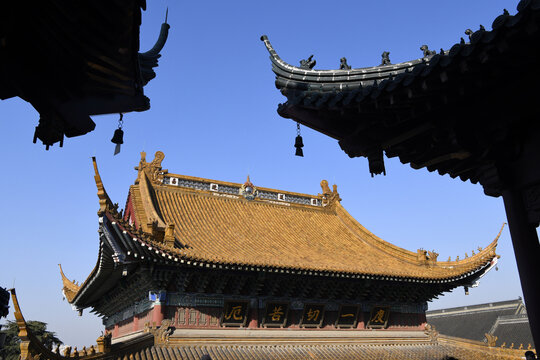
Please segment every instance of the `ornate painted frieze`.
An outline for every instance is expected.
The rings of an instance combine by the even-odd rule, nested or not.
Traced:
[[[175,294],[169,294],[168,299],[168,305],[176,306],[193,307],[201,306],[210,307],[224,307],[224,300],[223,296],[213,296],[197,295]]]
[[[210,191],[216,194],[228,194],[237,197],[237,195],[243,196],[252,200],[256,198],[262,200],[266,200],[272,203],[283,205],[289,203],[316,206],[322,206],[321,200],[317,198],[298,196],[269,191],[259,190],[252,185],[251,187],[243,185],[239,187],[225,185],[208,182],[184,179],[170,176],[163,177],[163,184],[176,186],[198,190]],[[248,190],[252,192],[247,193]]]
[[[120,322],[130,318],[135,315],[140,314],[152,308],[154,303],[148,300],[144,300],[132,305],[125,309],[109,317],[103,319],[103,323],[105,327],[109,327]]]

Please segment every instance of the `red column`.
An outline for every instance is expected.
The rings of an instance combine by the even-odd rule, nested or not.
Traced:
[[[153,308],[152,313],[151,323],[153,326],[154,322],[156,326],[161,326],[161,323],[164,319],[164,314],[165,306],[161,305],[162,304],[156,302]]]
[[[249,321],[248,324],[248,328],[257,328],[258,326],[258,308],[252,308],[250,311]]]
[[[133,317],[133,320],[132,325],[133,323],[132,331],[138,331],[138,329],[139,319],[137,314],[136,313]]]
[[[357,329],[365,329],[364,314],[362,310],[360,310],[358,316]]]

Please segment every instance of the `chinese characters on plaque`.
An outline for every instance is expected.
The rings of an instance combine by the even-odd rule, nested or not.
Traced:
[[[283,327],[286,323],[289,306],[287,303],[275,303],[271,302],[266,304],[266,308],[265,313],[263,320],[263,326],[276,326]]]
[[[225,301],[224,308],[221,325],[236,326],[245,326],[247,318],[248,310],[248,302],[240,301]]]
[[[336,327],[354,327],[356,326],[358,311],[358,306],[352,305],[341,305],[336,322]]]
[[[324,316],[324,305],[314,304],[307,304],[304,306],[304,310],[301,322],[301,326],[308,327],[320,327],[322,323]]]
[[[387,325],[388,320],[390,312],[390,311],[389,307],[380,306],[376,306],[372,308],[367,326],[367,327],[374,328],[385,328]]]

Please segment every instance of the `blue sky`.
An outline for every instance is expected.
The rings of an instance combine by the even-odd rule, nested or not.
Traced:
[[[390,51],[391,62],[396,63],[421,57],[420,45],[428,44],[431,49],[448,49],[462,37],[466,28],[476,30],[481,23],[490,31],[492,20],[506,8],[514,15],[517,2],[501,0],[451,1],[339,1],[283,1],[181,2],[156,0],[148,3],[141,29],[141,51],[153,46],[168,5],[171,30],[155,78],[145,87],[145,94],[151,98],[151,108],[148,112],[125,114],[124,119],[125,142],[119,155],[113,156],[114,145],[110,141],[119,115],[96,116],[96,131],[84,136],[65,140],[63,149],[54,146],[48,151],[31,141],[39,116],[29,104],[15,98],[0,102],[0,142],[4,151],[0,188],[3,192],[0,217],[3,221],[1,240],[0,287],[16,287],[26,319],[46,321],[66,344],[78,346],[93,344],[102,329],[101,319],[86,313],[81,319],[62,298],[58,262],[62,264],[68,276],[82,283],[96,263],[98,244],[97,198],[90,157],[96,156],[106,188],[113,200],[123,205],[143,149],[151,160],[158,149],[165,153],[164,167],[175,173],[242,183],[248,174],[256,186],[317,194],[322,178],[338,185],[344,207],[363,225],[387,241],[413,251],[421,247],[440,253],[439,259],[455,258],[491,242],[506,219],[502,199],[485,196],[480,186],[421,170],[414,170],[395,159],[386,159],[387,176],[370,177],[366,158],[349,159],[334,140],[303,127],[304,158],[294,157],[295,123],[276,114],[277,104],[286,100],[276,89],[268,53],[258,38],[265,33],[282,59],[292,64],[314,53],[318,69],[339,68],[339,58],[345,56],[354,68],[379,65],[382,51]],[[509,231],[505,228],[499,241],[500,271],[491,271],[467,297],[461,288],[429,304],[430,309],[518,298],[521,292]]]

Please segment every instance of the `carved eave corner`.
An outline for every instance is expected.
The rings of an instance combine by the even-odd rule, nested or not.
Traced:
[[[72,281],[66,277],[63,271],[61,264],[57,264],[59,265],[63,286],[62,291],[64,296],[70,304],[78,292],[80,288],[79,284],[75,282],[75,280]]]
[[[329,185],[327,180],[322,180],[320,184],[322,189],[322,194],[318,194],[323,197],[322,204],[323,206],[330,210],[335,210],[336,206],[340,203],[341,199],[337,190],[337,186],[335,183],[332,190],[330,190]]]
[[[105,189],[98,170],[96,158],[92,157],[93,164],[95,173],[94,177],[96,184],[98,192],[97,193],[99,199],[99,203],[100,207],[98,211],[98,215],[101,216],[108,211],[114,213],[118,213],[118,204],[113,204],[108,195]]]
[[[486,261],[501,258],[496,252],[498,241],[506,224],[507,223],[503,223],[501,228],[499,232],[495,238],[488,246],[483,249],[480,246],[478,249],[479,253],[472,252],[472,256],[468,257],[466,253],[465,258],[459,260],[459,255],[454,262],[450,260],[441,262],[436,262],[436,260],[430,265],[438,265],[444,267],[452,267],[461,266],[464,268],[471,270],[486,263]],[[422,250],[418,250],[419,262],[421,256],[420,252],[426,252]],[[430,256],[427,256],[427,262],[431,261],[430,260]],[[432,255],[432,252],[428,252],[428,254]]]

